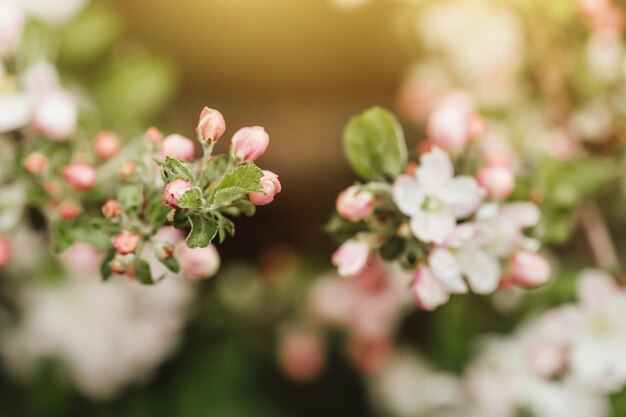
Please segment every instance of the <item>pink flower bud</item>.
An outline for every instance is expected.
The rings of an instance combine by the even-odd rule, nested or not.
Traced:
[[[522,287],[529,288],[539,286],[547,282],[550,277],[551,272],[551,268],[549,263],[544,256],[535,253],[522,251],[515,254],[511,259],[509,263],[510,272],[514,279],[516,284]]]
[[[416,268],[412,289],[416,304],[421,308],[427,311],[432,311],[437,307],[446,303],[449,299],[449,294],[443,286],[434,276],[430,269],[425,266],[421,265]]]
[[[304,382],[312,380],[319,375],[325,364],[325,354],[323,346],[319,336],[312,332],[305,329],[292,329],[282,336],[279,347],[278,356],[279,362],[284,373],[292,379],[299,382]]]
[[[38,152],[34,152],[29,154],[24,161],[24,166],[28,172],[33,174],[40,173],[45,170],[48,164],[48,158],[44,155]]]
[[[351,186],[339,194],[336,203],[336,211],[343,217],[354,222],[365,219],[373,212],[375,203],[373,194],[367,191],[363,191],[359,192],[359,187],[355,186]]]
[[[17,5],[19,3],[9,2],[0,2],[0,57],[13,53],[19,45],[21,40],[25,21],[23,13]]]
[[[262,191],[250,193],[249,196],[250,201],[255,205],[260,206],[267,205],[273,201],[276,194],[280,193],[282,187],[277,175],[272,172],[267,170],[263,170],[263,177],[259,180],[262,187]]]
[[[177,179],[167,184],[164,188],[163,196],[165,204],[170,206],[175,209],[181,208],[178,205],[178,201],[183,197],[185,193],[189,191],[193,188],[193,184],[189,182],[179,179]]]
[[[97,178],[96,170],[92,167],[82,162],[74,162],[65,168],[63,172],[64,179],[70,186],[79,191],[88,191],[95,185]]]
[[[226,130],[226,125],[223,116],[219,111],[206,107],[205,106],[200,115],[197,128],[200,138],[206,143],[210,143],[217,142]]]
[[[474,140],[483,137],[487,132],[487,123],[484,118],[480,115],[476,113],[471,113],[468,118],[468,134],[470,138]]]
[[[110,159],[118,154],[121,148],[121,143],[119,138],[114,134],[110,132],[100,132],[96,138],[95,143],[95,149],[98,156],[101,160],[106,160]]]
[[[263,127],[257,126],[252,127],[245,127],[237,131],[234,135],[232,139],[231,151],[234,156],[245,161],[254,161],[263,155],[269,144],[269,136]]]
[[[146,133],[146,137],[148,141],[155,144],[160,143],[164,136],[163,135],[161,131],[155,127],[151,127],[147,129]]]
[[[384,337],[365,337],[357,335],[350,341],[349,354],[352,360],[361,371],[366,374],[375,374],[379,372],[392,355],[392,347],[390,341]]]
[[[32,120],[33,127],[38,134],[53,140],[61,140],[68,139],[76,132],[78,117],[78,109],[76,104],[72,97],[67,93],[60,91],[56,91],[47,94],[37,103]]]
[[[515,179],[513,173],[508,167],[502,166],[488,166],[480,169],[475,176],[480,186],[487,190],[490,196],[498,200],[502,200],[510,196],[514,189],[515,183]]]
[[[204,248],[189,248],[184,240],[178,244],[175,250],[176,256],[180,263],[182,273],[188,278],[196,280],[209,278],[215,275],[219,269],[220,265],[220,257],[214,245],[210,245]]]
[[[332,256],[332,262],[338,269],[339,276],[352,276],[362,272],[366,265],[370,254],[370,246],[365,242],[352,239],[345,242],[336,250]]]
[[[121,207],[117,200],[113,199],[108,199],[105,203],[102,208],[102,212],[106,219],[114,219],[118,217],[121,212]]]
[[[566,353],[564,347],[559,343],[547,341],[538,341],[529,346],[526,353],[528,362],[531,368],[542,377],[549,378],[559,374],[565,369],[567,362]]]
[[[173,134],[166,137],[161,144],[160,154],[161,158],[169,157],[190,162],[194,160],[195,148],[193,142],[189,139],[178,134]]]
[[[174,253],[174,245],[160,240],[152,240],[152,248],[154,253],[158,259],[163,260],[168,259],[172,257]]]
[[[71,221],[80,215],[82,211],[81,207],[74,203],[69,201],[64,201],[59,204],[58,208],[58,212],[61,219],[65,221]]]
[[[122,178],[126,181],[128,181],[134,177],[137,171],[137,167],[135,163],[132,161],[126,161],[122,166],[119,173]]]
[[[124,255],[135,252],[137,248],[141,238],[138,234],[134,234],[124,230],[119,235],[114,238],[113,242],[113,246],[117,253]]]
[[[429,118],[427,128],[428,138],[434,145],[450,153],[457,153],[461,151],[470,139],[469,130],[469,123],[471,112],[471,104],[465,96],[460,94],[454,94],[444,98]]]
[[[12,244],[8,239],[0,237],[0,268],[6,267],[10,261],[12,256]]]

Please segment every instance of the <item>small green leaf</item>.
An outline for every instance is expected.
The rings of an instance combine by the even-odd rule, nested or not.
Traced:
[[[158,195],[153,197],[147,207],[144,213],[144,218],[146,222],[155,227],[159,227],[166,223],[168,214],[172,209],[168,206],[163,204],[162,196]]]
[[[219,191],[234,187],[243,189],[246,193],[258,191],[260,190],[260,179],[262,178],[263,174],[260,168],[253,164],[246,164],[237,167],[225,174],[221,181],[217,184],[213,190],[214,195],[218,193]]]
[[[188,216],[191,224],[191,230],[186,239],[187,245],[191,248],[205,247],[209,245],[217,233],[218,229],[217,220],[207,218],[199,215],[192,214]]]
[[[101,277],[103,281],[106,281],[111,276],[112,272],[110,265],[110,262],[114,259],[116,252],[112,249],[108,251],[107,255],[103,261],[102,262],[100,267]]]
[[[233,222],[229,219],[221,215],[220,214],[218,224],[218,228],[219,242],[222,243],[225,239],[227,235],[234,236],[235,230],[235,226]]]
[[[135,272],[137,280],[143,284],[147,285],[151,285],[155,283],[152,276],[149,264],[145,260],[138,258],[134,263]]]
[[[246,195],[246,191],[244,188],[236,186],[232,186],[227,188],[221,189],[215,193],[212,204],[217,208],[223,206],[232,204],[236,200],[240,199]]]
[[[345,128],[343,136],[345,154],[352,168],[358,175],[367,180],[394,178],[403,172],[408,158],[404,135],[400,124],[395,116],[384,108],[378,107],[373,107],[353,117]]]
[[[162,166],[162,171],[161,171],[163,180],[167,183],[177,179],[180,179],[189,182],[193,182],[194,178],[193,174],[190,168],[184,163],[177,159],[169,157],[166,157],[165,161]]]
[[[178,260],[173,256],[164,259],[160,259],[160,262],[172,272],[177,273],[180,271],[180,266]]]
[[[136,214],[139,210],[142,203],[142,189],[141,185],[137,184],[130,184],[121,188],[118,193],[118,201],[124,211],[129,214]]]
[[[242,214],[248,217],[252,216],[256,211],[256,206],[247,198],[242,198],[235,201],[232,204],[221,209],[221,212],[233,216],[238,216]]]
[[[175,210],[173,216],[172,222],[172,226],[177,229],[182,229],[186,228],[188,220],[188,211],[186,210]]]
[[[182,198],[180,198],[177,204],[181,208],[196,209],[202,207],[204,203],[202,196],[202,192],[199,187],[195,187],[185,193]]]
[[[214,157],[202,171],[201,180],[201,188],[205,188],[210,184],[219,180],[223,176],[226,171],[228,165],[229,157],[230,156],[223,154]]]

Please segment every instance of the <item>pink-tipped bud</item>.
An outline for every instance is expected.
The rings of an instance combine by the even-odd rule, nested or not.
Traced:
[[[216,274],[220,266],[220,257],[214,245],[210,245],[204,248],[189,248],[184,240],[178,244],[175,251],[177,259],[180,263],[182,272],[187,278],[196,280],[205,279],[212,277]]]
[[[104,161],[110,159],[118,154],[121,149],[121,143],[119,138],[114,134],[110,132],[100,132],[96,138],[95,143],[95,149],[99,159]]]
[[[164,137],[161,131],[155,127],[151,127],[147,129],[146,133],[146,137],[149,142],[156,144],[160,143],[163,139]]]
[[[60,184],[54,181],[46,181],[42,184],[44,189],[49,195],[52,199],[56,199],[60,197],[61,192],[61,188]]]
[[[359,192],[359,186],[351,186],[339,194],[336,203],[336,211],[343,217],[354,222],[362,220],[370,216],[374,210],[375,202],[373,194],[367,191],[363,191]]]
[[[155,239],[152,242],[152,248],[154,252],[158,259],[163,260],[169,259],[173,256],[174,252],[174,245],[170,243]]]
[[[441,305],[446,303],[449,299],[449,294],[440,282],[435,277],[428,267],[422,265],[417,267],[414,275],[414,279],[412,287],[413,296],[417,305],[424,310],[431,311]]]
[[[217,142],[224,133],[226,129],[225,121],[223,116],[219,111],[206,107],[205,106],[200,115],[197,130],[199,134],[199,138],[205,143],[210,143]]]
[[[528,348],[526,354],[529,365],[536,373],[545,378],[550,378],[559,374],[566,368],[567,363],[566,352],[563,346],[559,343],[547,341],[541,341],[531,344]]]
[[[68,93],[57,91],[45,95],[38,103],[35,109],[32,121],[33,127],[38,134],[53,140],[63,140],[68,139],[76,132],[78,117],[78,109],[76,103]]]
[[[352,276],[358,274],[364,270],[370,255],[370,248],[368,243],[352,239],[345,242],[336,250],[332,256],[332,263],[337,267],[339,275],[344,276]]]
[[[122,231],[119,235],[114,238],[113,242],[113,246],[116,252],[123,255],[135,252],[137,248],[140,241],[140,236],[127,231]]]
[[[64,179],[70,186],[79,191],[88,191],[95,185],[97,178],[97,174],[95,169],[89,165],[82,162],[74,162],[65,168],[63,172]]]
[[[295,329],[287,331],[281,338],[279,347],[278,356],[279,362],[284,373],[293,380],[300,382],[306,382],[312,380],[320,373],[324,366],[325,362],[325,352],[321,341],[318,335],[311,331],[304,329]]]
[[[545,283],[549,280],[551,272],[551,268],[549,263],[545,257],[539,254],[523,251],[515,254],[511,259],[509,263],[510,272],[517,285],[526,288],[531,288],[539,286]]]
[[[173,134],[166,137],[161,143],[160,154],[161,158],[169,157],[190,162],[194,160],[195,148],[192,140],[178,134]]]
[[[273,201],[276,194],[280,193],[282,187],[277,175],[272,172],[267,170],[263,170],[263,176],[260,181],[260,185],[262,186],[262,191],[258,192],[254,192],[249,194],[249,198],[252,203],[257,206],[261,206],[269,204]]]
[[[58,209],[59,216],[62,220],[67,221],[72,221],[80,215],[82,211],[81,207],[75,203],[68,201],[64,201],[59,204]]]
[[[245,161],[255,161],[264,154],[269,144],[269,136],[263,127],[257,126],[252,127],[245,127],[237,131],[234,135],[232,139],[231,151],[234,156]]]
[[[480,138],[484,136],[487,132],[487,123],[485,119],[480,115],[476,113],[473,113],[468,116],[468,134],[470,139],[475,140]]]
[[[193,188],[193,184],[189,182],[179,179],[177,179],[167,184],[164,188],[163,196],[165,204],[170,206],[175,209],[181,208],[178,205],[178,201],[183,197],[185,193],[189,191]]]
[[[12,249],[12,244],[8,239],[0,237],[0,268],[3,268],[7,266],[11,259],[13,250]]]
[[[130,180],[136,175],[137,171],[137,165],[132,161],[126,161],[121,167],[119,173],[122,179],[126,181]]]
[[[133,264],[136,259],[135,253],[123,254],[117,253],[111,262],[109,263],[112,273],[119,275],[125,275],[131,278],[135,276],[134,264]]]
[[[102,207],[102,212],[106,219],[115,219],[120,215],[121,211],[121,207],[118,201],[114,199],[108,199]]]
[[[472,106],[467,97],[461,94],[453,94],[446,98],[441,102],[430,116],[428,120],[427,131],[429,140],[436,146],[450,153],[458,153],[464,148],[470,139],[469,124]]]
[[[491,197],[500,200],[504,199],[510,196],[514,189],[515,185],[515,179],[513,173],[508,167],[502,166],[488,166],[480,169],[475,176],[480,186],[487,190],[487,191]]]
[[[45,170],[48,164],[48,158],[44,155],[38,152],[34,152],[29,154],[24,161],[24,166],[26,170],[32,174],[40,173]]]

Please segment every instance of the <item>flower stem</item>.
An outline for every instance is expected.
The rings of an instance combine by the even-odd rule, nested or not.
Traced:
[[[626,276],[624,276],[624,271],[621,264],[607,224],[596,202],[589,202],[580,210],[580,222],[588,240],[592,254],[596,263],[599,267],[614,271],[617,275],[620,282],[626,284]]]

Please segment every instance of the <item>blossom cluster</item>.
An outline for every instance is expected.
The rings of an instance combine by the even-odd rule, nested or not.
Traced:
[[[428,141],[420,145],[422,149],[418,164],[406,161],[406,155],[390,160],[373,152],[369,167],[352,163],[355,171],[370,182],[351,186],[340,194],[337,200],[338,216],[329,223],[329,229],[344,241],[332,258],[341,276],[357,275],[367,266],[372,254],[378,251],[384,259],[400,261],[404,267],[414,271],[412,291],[418,305],[425,310],[431,310],[448,301],[450,294],[472,292],[488,294],[501,287],[516,287],[531,288],[544,284],[550,277],[550,265],[543,255],[537,253],[540,245],[537,240],[526,236],[525,232],[538,224],[541,213],[536,205],[527,201],[507,201],[514,191],[515,176],[506,154],[483,146],[481,140],[486,128],[483,120],[470,107],[465,97],[456,95],[442,102],[428,120]],[[371,109],[354,118],[346,129],[345,138],[348,155],[370,146],[378,153],[383,146],[395,146],[397,155],[405,155],[404,140],[393,116],[380,109]],[[454,175],[454,166],[476,166],[476,158],[484,165],[474,170],[474,175]],[[377,170],[377,162],[384,169],[391,167],[393,172],[385,172],[377,179],[377,172],[370,178],[368,169]],[[470,158],[471,148],[476,149],[479,157]],[[362,161],[366,154],[351,158]],[[389,133],[398,135],[389,142]]]

